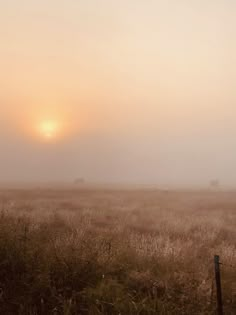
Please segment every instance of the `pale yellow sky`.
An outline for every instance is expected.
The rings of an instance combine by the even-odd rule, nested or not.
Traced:
[[[235,118],[236,80],[236,3],[232,0],[164,0],[79,0],[9,0],[0,2],[0,132],[1,149],[5,152],[0,161],[0,169],[5,179],[69,179],[76,173],[92,180],[104,180],[156,182],[205,182],[212,177],[219,177],[226,182],[236,182],[232,174],[235,154],[233,139],[236,135]],[[44,122],[53,121],[63,126],[64,136],[50,146],[40,141],[37,129]],[[16,151],[19,158],[15,164]]]

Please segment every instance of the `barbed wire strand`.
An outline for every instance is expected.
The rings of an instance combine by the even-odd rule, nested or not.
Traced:
[[[235,265],[227,264],[220,262],[220,266],[221,265],[229,267],[236,269],[236,266]]]

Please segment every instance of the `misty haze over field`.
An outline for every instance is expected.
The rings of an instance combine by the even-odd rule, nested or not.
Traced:
[[[224,185],[236,185],[235,163],[236,159],[235,141],[236,133],[235,115],[236,87],[236,24],[235,20],[236,2],[229,0],[136,1],[87,0],[83,1],[49,1],[11,0],[0,3],[0,26],[1,32],[0,55],[0,176],[2,181],[72,181],[77,177],[84,177],[87,181],[106,182],[121,182],[180,185],[207,185],[209,180],[217,178]],[[43,126],[39,135],[37,125]],[[46,137],[52,139],[44,141]]]
[[[196,315],[236,315],[236,171],[236,0],[0,0],[0,315],[157,315]]]

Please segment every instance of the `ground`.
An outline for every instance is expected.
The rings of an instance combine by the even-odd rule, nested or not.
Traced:
[[[222,286],[225,314],[236,314],[236,192],[190,191],[161,191],[156,189],[134,190],[88,188],[68,189],[36,189],[0,190],[0,314],[9,315],[38,315],[57,314],[68,315],[91,314],[125,314],[172,314],[179,315],[216,314],[216,295],[213,258],[215,254],[220,254],[222,278]]]

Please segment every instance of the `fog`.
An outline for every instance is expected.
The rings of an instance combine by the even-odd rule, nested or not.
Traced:
[[[71,182],[78,177],[83,177],[89,182],[133,183],[184,186],[207,186],[209,180],[217,178],[225,186],[236,186],[235,160],[236,112],[236,39],[235,2],[231,0],[183,0],[157,1],[131,0],[80,0],[25,1],[10,0],[0,3],[0,30],[1,34],[0,49],[0,175],[0,182],[61,181]],[[41,121],[53,120],[60,125],[60,135],[47,142],[36,130]]]

